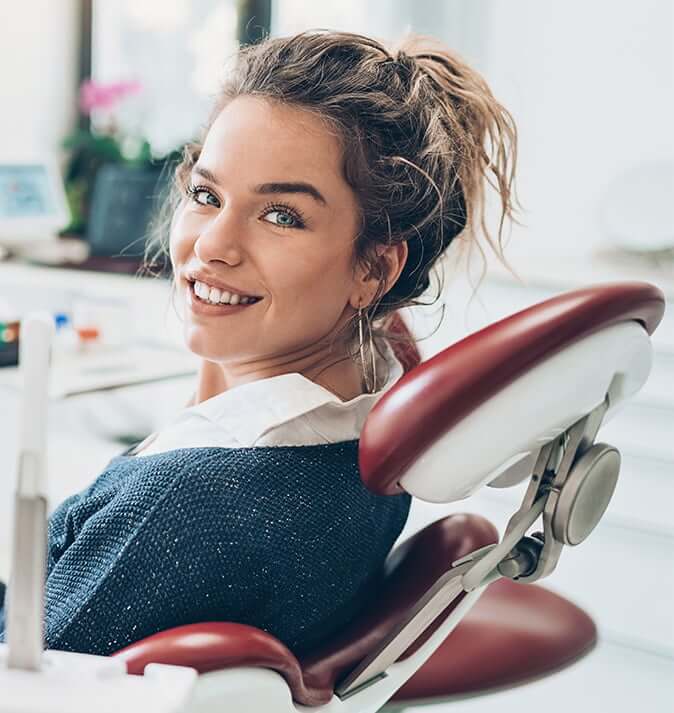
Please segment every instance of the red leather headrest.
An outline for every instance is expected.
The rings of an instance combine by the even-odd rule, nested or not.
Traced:
[[[589,334],[619,322],[635,320],[651,335],[664,315],[665,295],[656,286],[643,282],[621,282],[604,284],[564,293],[516,313],[466,337],[405,374],[375,405],[368,415],[360,436],[359,463],[363,481],[370,491],[380,494],[394,494],[402,492],[398,482],[410,465],[451,428],[483,403],[540,362]]]

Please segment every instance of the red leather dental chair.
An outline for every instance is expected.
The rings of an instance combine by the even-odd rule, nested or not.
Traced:
[[[595,442],[597,431],[647,380],[652,360],[650,337],[664,314],[664,296],[657,287],[640,281],[598,285],[561,294],[487,326],[421,363],[418,351],[392,343],[405,369],[404,377],[380,399],[369,414],[360,437],[359,463],[364,484],[382,496],[405,491],[427,502],[447,503],[466,498],[483,486],[506,488],[530,481],[521,505],[509,520],[501,539],[493,525],[479,515],[453,514],[436,521],[405,540],[390,553],[369,605],[336,637],[300,660],[268,632],[232,622],[209,622],[177,627],[143,639],[114,654],[126,661],[129,672],[141,674],[149,662],[191,666],[201,673],[189,711],[241,710],[270,713],[352,711],[361,713],[443,701],[454,697],[486,693],[540,678],[581,658],[596,644],[597,632],[591,617],[567,600],[533,582],[553,572],[564,545],[576,546],[588,537],[606,510],[617,480],[621,457],[614,446]],[[391,329],[408,331],[400,314],[392,319]],[[541,516],[540,531],[526,534]]]

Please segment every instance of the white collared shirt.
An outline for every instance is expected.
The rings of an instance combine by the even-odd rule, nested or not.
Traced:
[[[132,455],[144,456],[181,448],[204,447],[228,447],[232,448],[293,445],[315,445],[359,438],[362,427],[369,412],[382,395],[398,381],[405,371],[387,341],[383,342],[384,359],[377,354],[377,374],[379,379],[388,374],[387,382],[373,394],[364,393],[344,402],[335,394],[297,372],[283,374],[238,385],[184,410],[173,421],[138,445]]]

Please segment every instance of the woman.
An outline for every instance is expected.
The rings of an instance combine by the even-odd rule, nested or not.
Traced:
[[[90,487],[63,502],[50,517],[45,639],[50,648],[108,654],[154,632],[182,624],[213,620],[239,621],[268,630],[301,655],[349,622],[363,605],[383,561],[406,523],[410,496],[377,497],[363,488],[358,468],[358,436],[369,409],[403,373],[385,323],[397,308],[413,304],[428,287],[431,270],[455,236],[474,244],[479,226],[498,255],[504,218],[513,218],[516,133],[510,114],[496,101],[483,79],[456,56],[427,38],[411,37],[394,54],[373,39],[350,33],[310,31],[240,49],[237,65],[222,88],[200,144],[187,146],[175,176],[174,196],[167,204],[169,251],[187,346],[202,358],[194,400],[170,425],[112,461]],[[484,179],[498,190],[501,206],[498,247],[484,224]]]

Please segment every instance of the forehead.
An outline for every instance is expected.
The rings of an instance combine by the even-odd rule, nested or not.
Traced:
[[[215,173],[234,171],[239,175],[250,172],[255,174],[255,180],[306,180],[335,187],[342,182],[342,149],[338,138],[321,119],[305,110],[259,98],[245,96],[236,98],[223,108],[209,130],[204,143],[199,163],[205,165]]]

